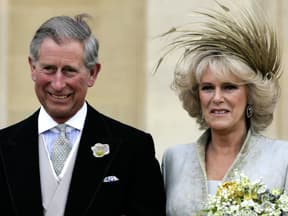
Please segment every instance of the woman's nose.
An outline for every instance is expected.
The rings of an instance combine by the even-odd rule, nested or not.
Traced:
[[[215,89],[215,91],[213,97],[213,102],[217,104],[222,103],[224,101],[223,92],[222,93],[221,89]]]

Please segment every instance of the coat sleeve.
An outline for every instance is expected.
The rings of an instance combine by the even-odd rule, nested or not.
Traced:
[[[132,180],[130,183],[128,210],[129,214],[127,215],[148,216],[165,216],[165,196],[163,180],[159,163],[155,157],[154,143],[151,136],[147,135],[145,139],[143,144],[137,145],[137,151],[134,155],[132,163],[134,172],[130,179]]]
[[[0,212],[9,215],[16,215],[16,209],[14,205],[13,206],[14,203],[12,197],[10,193],[10,186],[7,177],[5,168],[3,151],[2,150],[3,141],[0,131],[0,140],[0,192],[0,198],[1,202],[0,207]]]

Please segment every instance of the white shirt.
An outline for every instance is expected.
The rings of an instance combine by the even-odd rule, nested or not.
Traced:
[[[79,140],[81,136],[84,125],[85,120],[87,113],[87,105],[88,104],[84,103],[80,110],[71,118],[67,121],[64,123],[68,126],[67,128],[67,132],[66,132],[71,144],[72,149],[66,161],[62,171],[58,177],[55,173],[55,177],[61,180],[66,170],[67,164],[70,164],[69,163],[71,159],[71,155],[78,149],[79,141]],[[39,136],[42,136],[46,145],[45,147],[50,158],[51,151],[53,147],[55,140],[58,136],[59,131],[54,127],[58,125],[58,123],[57,122],[53,120],[43,107],[41,107],[40,110],[38,118],[38,132]],[[50,159],[51,165],[52,167],[52,163]]]

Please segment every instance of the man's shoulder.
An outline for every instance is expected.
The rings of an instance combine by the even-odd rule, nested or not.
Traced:
[[[3,136],[9,134],[14,134],[18,132],[19,131],[23,130],[24,128],[31,127],[37,127],[37,118],[39,111],[40,110],[38,110],[31,115],[22,120],[19,121],[11,124],[6,127],[0,129],[0,136]]]
[[[147,131],[146,133],[145,131],[123,122],[105,115],[104,114],[100,114],[102,117],[106,122],[110,128],[110,129],[114,131],[118,131],[118,133],[123,135],[127,134],[132,135],[139,135],[139,136],[143,135],[147,135]]]
[[[114,132],[117,131],[118,134],[122,134],[124,137],[126,134],[133,135],[147,135],[148,133],[143,130],[135,127],[137,126],[130,125],[115,118],[111,117],[96,110],[92,107],[90,105],[88,110],[87,117],[88,118],[102,119],[101,120],[103,125],[104,125]]]

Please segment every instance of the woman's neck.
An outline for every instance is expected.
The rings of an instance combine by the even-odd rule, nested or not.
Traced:
[[[247,134],[247,130],[246,128],[242,130],[232,131],[228,133],[219,132],[211,129],[211,139],[206,148],[206,154],[205,158],[206,162],[206,168],[207,176],[209,180],[222,180],[226,173],[233,163],[239,152],[245,140]]]
[[[240,150],[245,140],[247,133],[247,129],[248,128],[244,127],[242,128],[237,130],[223,131],[219,131],[211,129],[211,137],[210,141],[207,146],[208,147],[212,147],[210,148],[216,152],[214,153],[225,153],[223,154],[230,153],[228,152],[233,153],[233,152],[237,154]]]

